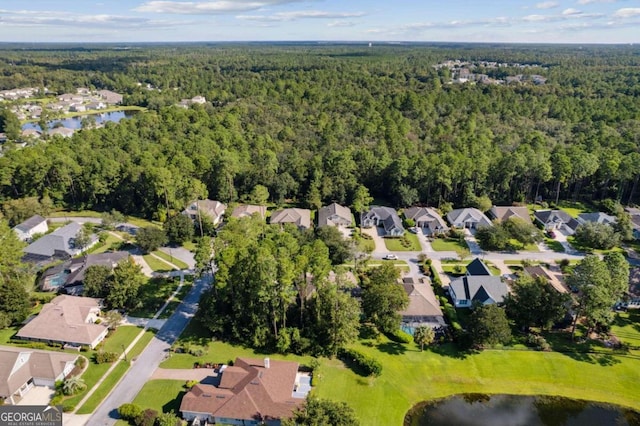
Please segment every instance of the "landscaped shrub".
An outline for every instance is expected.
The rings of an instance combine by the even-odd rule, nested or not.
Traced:
[[[339,353],[339,357],[348,364],[357,372],[365,376],[379,376],[382,371],[382,365],[379,361],[356,350],[350,349],[341,349]]]
[[[135,426],[154,426],[156,418],[158,417],[158,411],[148,408],[147,408],[138,415],[135,420]]]
[[[115,361],[119,358],[119,354],[115,352],[107,352],[101,351],[96,353],[95,358],[96,363],[100,364],[105,363],[111,363]]]
[[[75,410],[75,404],[71,403],[67,402],[69,403],[64,403],[62,409],[63,407],[63,412],[67,413]]]
[[[61,405],[64,398],[64,396],[60,393],[61,394],[56,394],[51,400],[49,403],[49,405],[53,406],[57,405]]]
[[[139,417],[142,412],[142,408],[135,404],[130,403],[126,403],[121,405],[118,409],[118,413],[121,418],[128,421],[133,421]]]
[[[197,380],[189,380],[185,382],[185,387],[190,390],[191,388],[199,383]]]
[[[409,334],[405,332],[402,330],[397,330],[393,332],[385,333],[386,336],[391,340],[398,343],[403,343],[407,344],[412,342],[413,341],[413,337]]]
[[[543,351],[550,351],[551,347],[544,337],[539,335],[533,334],[528,334],[526,340],[526,344],[530,346],[534,347],[538,350]]]

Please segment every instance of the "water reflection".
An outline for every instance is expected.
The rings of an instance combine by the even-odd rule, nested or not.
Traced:
[[[405,418],[405,426],[510,426],[633,426],[640,425],[640,413],[612,405],[557,397],[539,396],[464,394],[441,400],[422,403],[411,409]]]
[[[114,111],[103,113],[86,115],[54,120],[47,122],[48,129],[51,129],[55,127],[60,127],[59,123],[66,128],[77,130],[82,128],[82,121],[87,118],[95,120],[95,124],[99,125],[108,122],[119,122],[121,119],[130,117],[138,111],[130,111]],[[40,125],[36,122],[29,122],[22,125],[22,130],[33,129],[41,131]]]

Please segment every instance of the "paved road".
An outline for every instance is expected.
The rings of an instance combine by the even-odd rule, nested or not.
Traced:
[[[176,310],[131,367],[120,382],[92,415],[86,424],[91,426],[98,425],[114,425],[117,419],[117,408],[121,405],[132,401],[147,381],[151,378],[154,371],[166,356],[171,345],[184,329],[196,311],[200,297],[211,281],[211,276],[197,280],[193,288]]]

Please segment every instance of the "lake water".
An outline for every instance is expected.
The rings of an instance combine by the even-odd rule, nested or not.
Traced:
[[[463,394],[440,400],[421,403],[413,407],[407,414],[404,422],[404,426],[566,426],[640,426],[640,413],[635,411],[612,405],[557,397],[500,395]]]
[[[90,116],[95,119],[96,124],[102,124],[108,122],[119,122],[121,119],[130,117],[137,113],[137,111],[130,111],[116,111],[79,116],[50,121],[47,123],[50,130],[57,124],[55,123],[60,123],[65,127],[71,129],[82,129],[82,119]],[[33,129],[41,131],[40,125],[36,122],[29,122],[22,125],[22,130]]]

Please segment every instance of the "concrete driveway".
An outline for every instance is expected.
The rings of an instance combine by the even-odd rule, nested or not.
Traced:
[[[29,390],[20,401],[15,405],[48,405],[54,395],[55,391],[49,387],[43,386],[35,386]]]
[[[382,234],[383,232],[381,228],[377,227],[370,228],[363,228],[362,233],[366,234],[372,237],[375,245],[375,248],[372,254],[372,256],[376,254],[381,255],[388,254],[389,252],[386,247]]]

